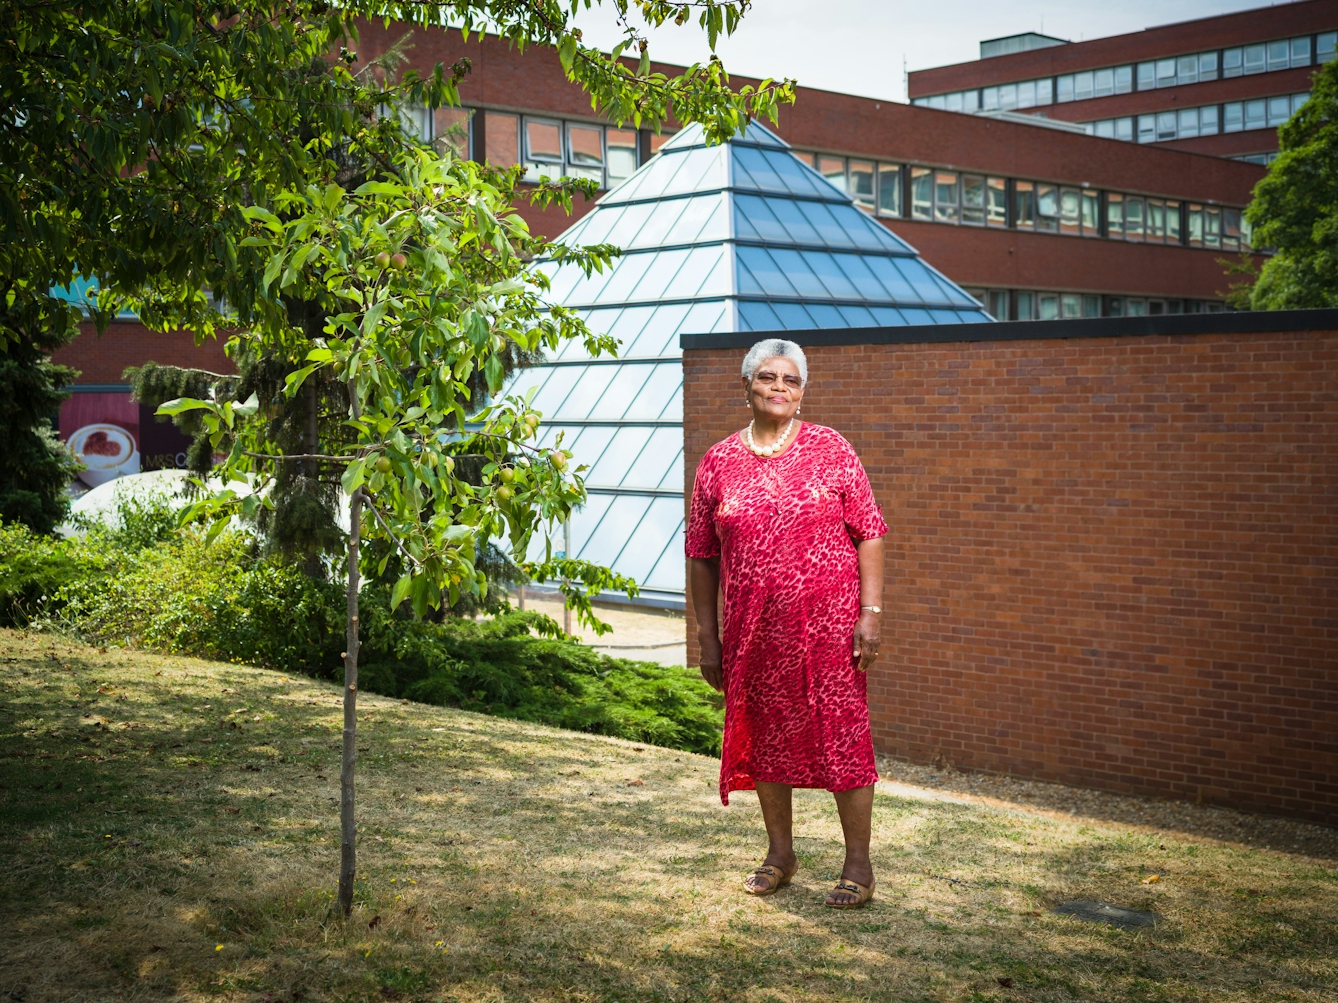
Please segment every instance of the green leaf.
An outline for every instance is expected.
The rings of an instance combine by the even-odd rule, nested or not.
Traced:
[[[302,385],[306,379],[318,366],[315,364],[311,364],[285,376],[285,394],[290,397],[293,396]]]
[[[345,493],[350,495],[365,483],[365,473],[367,461],[364,457],[352,462],[346,469],[341,478],[341,485]]]
[[[193,410],[216,410],[217,406],[214,402],[206,401],[190,398],[177,398],[161,404],[154,413],[160,415],[174,415]]]
[[[406,574],[398,579],[393,588],[391,599],[391,607],[392,611],[397,608],[404,599],[408,597],[413,586],[413,574]]]
[[[245,402],[234,406],[233,410],[235,414],[244,417],[249,417],[255,414],[259,408],[259,400],[256,392],[252,392]]]

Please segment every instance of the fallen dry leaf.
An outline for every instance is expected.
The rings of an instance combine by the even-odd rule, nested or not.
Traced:
[[[1161,879],[1160,875],[1153,874],[1141,880],[1143,884],[1148,884],[1159,883]]]
[[[644,786],[644,781],[638,779],[627,781],[627,786]]]
[[[373,929],[381,924],[381,916],[378,914],[371,919],[368,924],[369,929]]]
[[[1014,984],[1013,978],[1008,977],[998,977],[996,980],[999,985],[1004,988],[1012,988]]]

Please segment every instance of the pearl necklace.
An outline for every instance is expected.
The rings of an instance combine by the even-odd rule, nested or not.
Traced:
[[[745,432],[745,438],[747,446],[758,456],[769,457],[781,449],[788,439],[793,427],[795,419],[792,417],[774,445],[759,447],[755,442],[753,434],[755,419],[751,421]]]

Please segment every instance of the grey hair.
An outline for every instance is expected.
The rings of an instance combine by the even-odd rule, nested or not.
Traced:
[[[742,376],[750,382],[763,363],[769,359],[778,357],[785,358],[794,363],[799,372],[801,383],[807,384],[807,363],[805,355],[799,345],[791,341],[777,338],[761,340],[754,344],[745,355],[742,365]]]

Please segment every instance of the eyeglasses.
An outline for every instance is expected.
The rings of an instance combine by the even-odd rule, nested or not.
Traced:
[[[755,383],[766,385],[773,385],[779,378],[789,389],[798,389],[803,385],[799,376],[790,374],[781,375],[772,371],[763,370],[755,372],[753,379]]]

